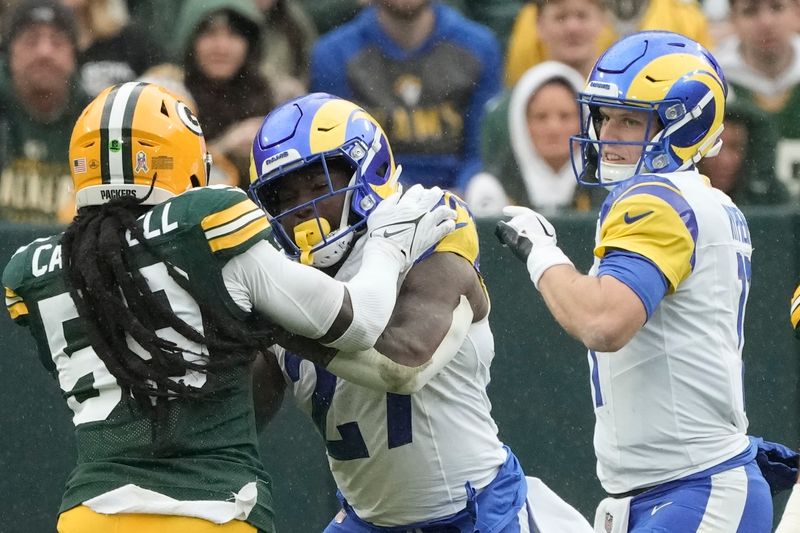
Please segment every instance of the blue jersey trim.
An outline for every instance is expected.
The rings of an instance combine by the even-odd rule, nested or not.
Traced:
[[[495,478],[477,494],[470,484],[466,484],[468,499],[465,509],[451,516],[430,521],[400,526],[383,527],[372,524],[359,518],[341,493],[337,490],[337,497],[340,501],[345,512],[354,523],[351,527],[337,529],[363,533],[405,533],[410,530],[426,533],[440,532],[444,530],[462,533],[471,533],[475,531],[500,531],[511,533],[519,530],[517,515],[527,499],[527,481],[517,458],[508,447],[504,446],[508,455],[505,462],[500,468]],[[333,521],[326,530],[337,530]]]
[[[667,279],[658,267],[651,261],[642,255],[626,251],[614,250],[605,255],[599,264],[598,276],[609,275],[620,281],[632,289],[644,304],[648,320],[657,306],[667,293],[668,287]]]

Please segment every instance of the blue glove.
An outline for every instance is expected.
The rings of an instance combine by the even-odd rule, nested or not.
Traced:
[[[751,443],[757,447],[756,461],[764,477],[769,485],[773,496],[783,491],[791,489],[796,482],[798,475],[798,460],[800,454],[782,444],[765,441],[759,437],[749,436]]]

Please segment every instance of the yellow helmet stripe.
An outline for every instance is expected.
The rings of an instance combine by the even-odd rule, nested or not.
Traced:
[[[131,131],[134,112],[140,95],[146,84],[138,82],[128,82],[114,88],[109,94],[106,100],[102,111],[100,128],[101,140],[101,171],[102,183],[107,184],[134,183],[133,173]]]

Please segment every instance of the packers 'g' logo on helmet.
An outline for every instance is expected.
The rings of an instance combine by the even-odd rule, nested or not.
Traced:
[[[178,116],[185,125],[193,132],[198,135],[204,135],[200,126],[199,121],[192,111],[182,102],[178,102],[177,105]]]
[[[193,187],[207,185],[208,159],[204,137],[198,120],[187,106],[164,88],[151,84],[130,82],[109,88],[100,93],[84,110],[73,129],[69,150],[70,168],[76,194],[76,207],[101,204],[116,198],[132,196],[142,199],[150,193],[144,203],[149,205],[160,203]]]

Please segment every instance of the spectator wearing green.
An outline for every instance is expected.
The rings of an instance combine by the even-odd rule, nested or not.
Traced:
[[[785,186],[776,178],[774,166],[776,146],[778,140],[775,127],[772,121],[751,104],[744,101],[735,100],[726,104],[724,124],[725,128],[720,136],[723,142],[719,154],[715,157],[703,159],[698,166],[699,170],[710,179],[713,186],[728,194],[737,205],[759,205],[787,203],[790,198]]]
[[[78,86],[76,72],[77,45],[74,21],[69,9],[52,0],[31,0],[20,4],[8,17],[6,29],[7,62],[0,65],[0,107],[6,110],[0,120],[0,162],[3,166],[0,175],[0,219],[14,222],[51,224],[70,221],[73,213],[68,154],[68,146],[72,126],[89,98]]]
[[[197,105],[197,116],[202,126],[211,152],[215,155],[222,154],[235,165],[238,179],[233,185],[248,186],[249,158],[253,139],[264,117],[275,106],[272,85],[260,72],[262,52],[263,15],[252,0],[205,0],[201,2],[187,2],[182,10],[176,32],[175,46],[183,60],[184,84]]]
[[[797,34],[797,18],[800,13],[800,5],[797,0],[776,0],[772,2],[762,2],[758,0],[732,0],[730,14],[735,34],[720,45],[715,54],[725,74],[731,92],[739,99],[752,103],[774,122],[779,138],[775,153],[774,166],[777,177],[786,187],[794,200],[800,199],[800,123],[797,119],[800,108],[800,38]]]

